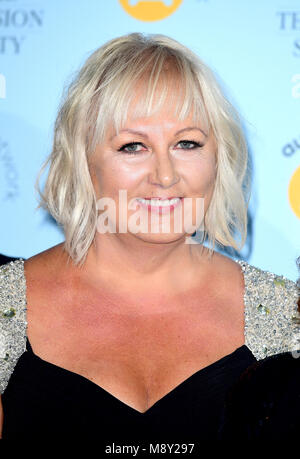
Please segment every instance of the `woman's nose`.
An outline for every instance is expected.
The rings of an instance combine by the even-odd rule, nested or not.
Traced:
[[[164,187],[169,187],[175,184],[179,181],[179,175],[176,169],[173,161],[167,153],[163,155],[157,155],[155,161],[154,170],[151,176],[151,183],[157,185]]]

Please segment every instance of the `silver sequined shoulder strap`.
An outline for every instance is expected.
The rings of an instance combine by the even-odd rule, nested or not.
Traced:
[[[273,273],[255,267],[242,260],[236,260],[240,265],[244,274],[245,288],[244,294],[245,316],[245,343],[258,361],[268,356],[285,352],[290,352],[299,350],[300,346],[300,328],[297,319],[299,316],[297,312],[298,307],[297,303],[299,291],[296,283],[281,275],[277,275]]]
[[[19,358],[26,349],[26,333],[27,329],[26,306],[26,283],[24,273],[24,259],[18,259],[0,267],[0,393],[3,393],[7,385],[11,375]]]

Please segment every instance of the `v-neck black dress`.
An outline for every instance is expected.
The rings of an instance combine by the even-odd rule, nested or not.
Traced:
[[[105,390],[84,377],[45,361],[34,354],[27,339],[27,351],[23,353],[19,359],[2,398],[4,415],[3,439],[59,437],[78,439],[90,438],[97,439],[103,443],[109,440],[116,442],[120,440],[177,441],[212,441],[217,439],[226,394],[244,370],[257,360],[246,345],[241,346],[237,350],[195,373],[176,387],[145,412],[141,413],[122,402]]]

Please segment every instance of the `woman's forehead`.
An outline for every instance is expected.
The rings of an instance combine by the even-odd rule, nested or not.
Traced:
[[[174,114],[163,111],[148,117],[127,118],[124,124],[118,129],[114,129],[114,125],[111,124],[110,129],[107,133],[107,137],[109,141],[113,141],[118,136],[128,135],[145,137],[147,141],[152,136],[161,136],[182,134],[193,131],[199,135],[207,137],[209,136],[209,132],[204,124],[198,120],[194,120],[193,113],[190,113],[187,117],[180,121]]]
[[[111,123],[111,128],[115,133],[119,133],[130,130],[141,129],[145,131],[154,131],[181,129],[185,128],[188,126],[192,127],[193,126],[201,128],[205,131],[207,130],[207,123],[205,119],[196,116],[196,112],[192,107],[189,112],[188,111],[184,117],[179,118],[178,111],[175,106],[176,105],[167,99],[164,104],[155,109],[155,105],[149,114],[143,113],[135,109],[134,102],[128,109],[127,115],[122,122],[116,125],[115,123]]]
[[[179,75],[171,71],[169,79],[164,71],[160,76],[157,81],[153,81],[154,76],[147,74],[135,81],[124,81],[128,84],[120,84],[111,87],[112,93],[107,95],[106,102],[102,109],[100,104],[100,112],[98,115],[98,120],[102,125],[103,136],[97,136],[98,140],[117,135],[121,129],[129,125],[135,124],[140,120],[146,119],[148,123],[154,123],[158,120],[169,120],[181,122],[188,120],[192,123],[203,127],[207,132],[209,128],[208,118],[201,92],[199,87],[194,81],[194,84],[189,84]]]

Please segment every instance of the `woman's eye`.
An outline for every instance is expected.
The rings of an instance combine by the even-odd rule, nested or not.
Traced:
[[[183,149],[187,149],[189,150],[201,147],[203,147],[203,145],[195,141],[190,141],[185,140],[178,142],[177,146],[178,145],[181,145],[182,150]]]
[[[140,142],[131,142],[126,144],[125,144],[118,149],[118,151],[125,153],[130,155],[139,154],[144,151],[145,151],[146,147]],[[202,147],[204,145],[194,141],[183,140],[179,142],[178,141],[177,146],[179,146],[179,149],[187,150],[191,150]]]
[[[136,154],[142,151],[144,151],[140,148],[145,146],[142,143],[138,142],[132,142],[124,145],[120,148],[117,150],[130,154]]]

